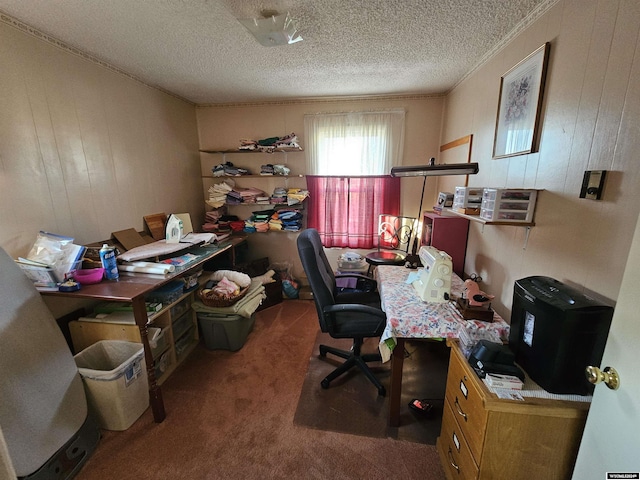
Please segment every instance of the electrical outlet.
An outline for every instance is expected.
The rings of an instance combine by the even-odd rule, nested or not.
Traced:
[[[580,194],[580,198],[583,198],[597,200],[601,199],[606,174],[606,170],[598,170],[594,171],[585,171],[581,190]]]

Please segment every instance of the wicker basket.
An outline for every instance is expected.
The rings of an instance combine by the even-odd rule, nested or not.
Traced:
[[[204,305],[211,307],[221,308],[222,307],[228,307],[232,305],[245,296],[248,290],[249,290],[249,286],[241,289],[237,295],[229,297],[230,296],[221,296],[217,294],[212,290],[205,293],[203,292],[204,288],[198,289],[198,296]]]

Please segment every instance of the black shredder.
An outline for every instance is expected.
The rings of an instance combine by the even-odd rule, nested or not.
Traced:
[[[613,314],[613,307],[604,304],[550,277],[534,276],[515,281],[509,345],[515,355],[515,360],[536,383],[550,393],[587,395],[593,393],[593,386],[587,381],[584,373],[587,366],[600,366],[601,361]]]

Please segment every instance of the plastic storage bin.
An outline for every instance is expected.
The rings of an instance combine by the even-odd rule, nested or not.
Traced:
[[[482,201],[484,187],[472,187],[456,186],[454,196],[452,208],[454,209],[463,208],[475,208],[480,209]]]
[[[179,317],[191,308],[192,296],[187,296],[182,300],[178,303],[171,307],[170,311],[171,313],[171,317],[175,319]]]
[[[183,335],[193,324],[193,311],[189,309],[189,311],[176,320],[173,321],[172,326],[173,335],[174,341]]]
[[[161,328],[157,327],[148,327],[148,339],[153,359],[157,359],[159,355],[165,351],[168,345],[167,336],[168,327]]]
[[[184,282],[181,280],[174,280],[151,292],[147,295],[146,300],[148,302],[156,302],[161,303],[165,306],[177,301],[183,295]]]
[[[119,431],[126,430],[139,418],[149,405],[148,382],[146,372],[146,367],[142,345],[138,343],[114,340],[103,340],[95,343],[74,356],[75,361],[82,378],[89,403],[97,418],[100,426],[105,429]]]
[[[158,358],[154,360],[154,372],[156,380],[160,381],[163,376],[168,372],[173,362],[170,351],[167,351],[162,354]]]
[[[187,351],[195,342],[197,338],[196,335],[196,329],[193,325],[189,330],[176,340],[175,345],[175,350],[177,358],[180,360]]]
[[[537,190],[525,189],[506,189],[484,188],[480,216],[483,219],[489,221],[504,221],[528,223],[532,223],[535,207],[537,194]]]
[[[205,346],[209,350],[223,349],[236,351],[242,348],[255,323],[255,314],[248,318],[237,315],[228,315],[199,312],[197,316]]]

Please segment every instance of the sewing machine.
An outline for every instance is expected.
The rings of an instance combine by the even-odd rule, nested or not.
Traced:
[[[413,287],[415,288],[419,297],[424,301],[441,303],[449,301],[450,297],[452,270],[452,258],[445,252],[431,246],[421,246],[419,252],[419,257],[421,262],[424,267],[420,272],[419,278],[412,282]]]

